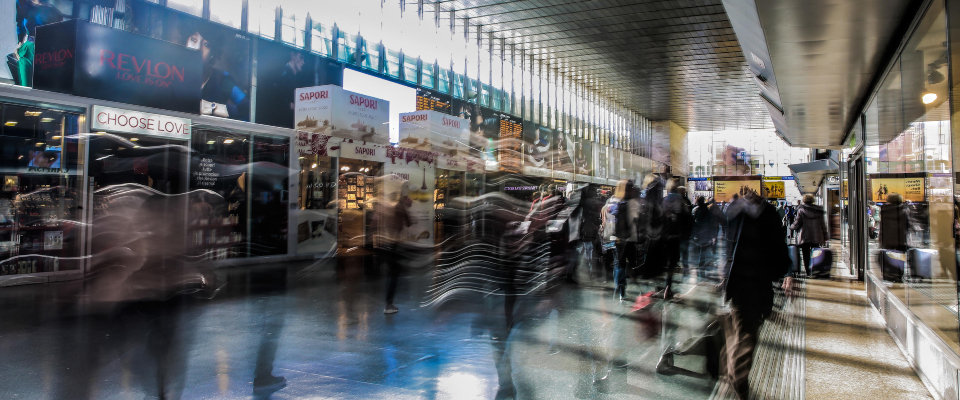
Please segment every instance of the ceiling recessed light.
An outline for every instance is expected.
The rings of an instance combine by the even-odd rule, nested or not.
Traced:
[[[8,121],[4,124],[7,126],[13,126],[17,125],[17,121]]]
[[[131,141],[135,142],[139,140],[139,138],[130,138],[130,142]]]
[[[58,140],[62,138],[62,136],[52,136],[53,141],[54,140]]]
[[[112,154],[108,155],[95,159],[99,161],[112,156]]]
[[[234,142],[234,139],[227,139],[225,140],[224,141],[225,144],[230,144]]]
[[[937,100],[937,95],[934,93],[927,93],[922,96],[922,100],[924,104],[930,104]]]
[[[217,142],[215,141],[207,141],[207,144],[214,144]]]
[[[52,118],[42,118],[41,121],[42,122],[46,123],[51,122],[55,119]]]
[[[141,147],[138,145],[134,145],[133,148],[136,148],[134,149],[139,148]]]
[[[98,135],[104,135],[107,133],[103,131],[100,131],[95,133]]]
[[[40,142],[39,142],[34,145],[38,147],[45,145],[43,144],[45,143]]]

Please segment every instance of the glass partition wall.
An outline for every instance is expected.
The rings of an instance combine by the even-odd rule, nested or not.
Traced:
[[[865,213],[868,229],[868,260],[870,273],[884,281],[894,295],[912,312],[956,351],[959,347],[955,230],[954,183],[950,134],[950,103],[946,76],[948,59],[946,16],[943,1],[933,1],[917,25],[899,56],[894,62],[865,112],[866,207]],[[892,329],[902,343],[907,343],[905,329]]]

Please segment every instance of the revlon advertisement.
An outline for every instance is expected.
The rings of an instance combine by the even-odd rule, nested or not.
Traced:
[[[552,177],[553,172],[551,169],[552,165],[551,152],[552,145],[551,141],[554,137],[553,130],[527,121],[523,123],[523,145],[524,149],[523,172],[525,175],[545,177]]]
[[[349,92],[336,85],[316,86],[296,89],[295,117],[297,130],[371,143],[389,144],[389,101]]]
[[[61,92],[80,96],[197,114],[201,100],[202,58],[200,52],[190,50],[182,46],[78,20],[71,21],[39,27],[37,39],[38,62],[34,76],[34,86],[39,89]],[[71,47],[70,37],[75,39],[75,47]]]
[[[190,15],[174,11],[166,7],[146,2],[128,2],[123,24],[128,31],[183,46],[200,55],[202,62],[202,73],[199,84],[202,99],[191,112],[250,122],[251,106],[251,53],[252,41],[250,37],[240,31]]]
[[[343,86],[343,71],[340,63],[269,40],[260,39],[258,45],[257,75],[259,84],[257,88],[256,123],[288,128],[294,128],[296,97],[297,88],[331,85]]]
[[[386,205],[391,208],[399,201],[409,199],[410,206],[408,210],[411,222],[411,226],[404,229],[400,234],[400,241],[426,246],[433,246],[434,242],[435,200],[435,160],[415,150],[399,149],[402,154],[388,162],[385,167],[385,175],[383,179],[383,191]]]

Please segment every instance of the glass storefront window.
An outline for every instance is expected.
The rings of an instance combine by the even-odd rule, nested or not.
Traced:
[[[287,254],[289,186],[289,163],[290,138],[256,135],[253,140],[252,149],[251,183],[250,246],[251,256],[277,255]]]
[[[336,242],[337,234],[337,187],[338,167],[336,158],[325,156],[307,154],[300,157],[299,162],[299,189],[297,206],[299,210],[296,223],[297,247],[297,253],[313,253],[329,251]]]
[[[371,43],[364,39],[362,42],[361,55],[361,65],[363,69],[379,72],[380,58],[380,43]]]
[[[421,82],[420,86],[429,89],[435,89],[435,77],[434,73],[435,63],[427,63],[423,62],[421,66]]]
[[[346,63],[352,65],[356,64],[355,53],[355,47],[357,43],[357,36],[341,31],[338,33],[338,60]]]
[[[239,3],[233,0],[209,0],[210,16],[211,20],[234,28],[239,29],[241,24],[242,10],[242,3]]]
[[[195,129],[192,136],[191,187],[195,194],[191,199],[191,214],[188,234],[189,254],[215,260],[249,256],[249,225],[251,205],[250,139],[249,135],[211,130]]]
[[[80,175],[83,166],[78,157],[82,147],[78,135],[78,115],[57,111],[9,105],[2,107],[4,125],[0,134],[0,164],[3,168],[3,185],[0,191],[0,275],[10,275],[77,270],[81,267],[77,260],[81,250],[80,197]]]
[[[418,59],[414,56],[405,54],[403,57],[404,71],[404,75],[403,79],[409,83],[416,84],[418,76],[417,74],[418,70]]]
[[[442,93],[449,93],[450,89],[449,74],[450,74],[449,70],[443,68],[439,68],[437,89],[439,91]]]
[[[326,25],[319,22],[313,22],[311,45],[311,51],[326,57],[330,57],[332,53],[332,30],[333,26],[332,24]]]
[[[400,52],[395,50],[385,49],[385,57],[384,74],[390,77],[399,79],[400,75]]]
[[[901,165],[904,176],[916,178],[906,180],[901,208],[907,216],[906,229],[907,263],[903,281],[908,289],[905,301],[912,312],[956,350],[960,348],[960,328],[957,317],[958,311],[954,220],[953,178],[949,144],[942,140],[950,130],[950,116],[948,96],[948,82],[940,71],[947,72],[947,41],[945,8],[942,1],[933,1],[904,48],[901,58],[901,68],[903,87],[903,131],[895,141],[888,145],[888,152],[895,154]]]

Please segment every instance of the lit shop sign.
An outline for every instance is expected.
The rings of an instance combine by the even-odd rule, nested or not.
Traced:
[[[314,87],[296,89],[294,125],[297,130],[358,141],[383,144],[389,144],[389,101],[370,97],[347,91],[336,85],[325,85]]]
[[[79,20],[72,20],[38,27],[36,39],[36,68],[34,74],[34,88],[111,101],[182,112],[196,113],[201,102],[202,72],[201,52],[189,49],[180,45]]]
[[[387,152],[390,147],[382,145],[347,139],[340,143],[339,156],[344,158],[380,162],[385,162],[389,159]]]
[[[98,106],[93,106],[92,131],[107,131],[161,136],[177,138],[189,138],[191,133],[191,120],[155,114]]]
[[[504,186],[504,191],[534,191],[538,190],[538,186],[506,186],[505,188]]]

